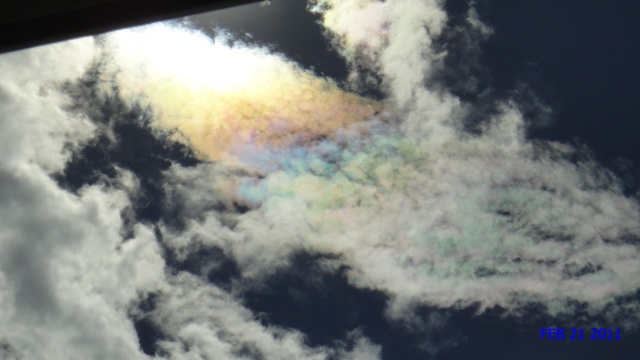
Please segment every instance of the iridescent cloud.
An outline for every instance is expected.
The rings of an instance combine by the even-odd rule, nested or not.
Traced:
[[[325,136],[348,124],[368,118],[381,109],[381,104],[342,90],[331,80],[320,78],[278,55],[247,45],[229,45],[223,37],[213,40],[203,34],[178,27],[154,25],[137,29],[125,30],[109,35],[108,40],[119,70],[119,82],[125,91],[142,93],[157,114],[156,125],[168,129],[177,129],[199,153],[202,159],[236,162],[236,154],[246,145],[283,145]]]

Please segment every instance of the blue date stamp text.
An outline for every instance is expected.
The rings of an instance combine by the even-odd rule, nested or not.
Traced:
[[[540,340],[547,340],[558,341],[565,340],[574,341],[589,340],[598,341],[621,340],[621,332],[620,328],[615,329],[609,328],[599,328],[593,327],[586,330],[582,328],[576,328],[572,327],[567,329],[559,327],[540,328]]]

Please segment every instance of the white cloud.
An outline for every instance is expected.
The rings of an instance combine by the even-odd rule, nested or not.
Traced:
[[[394,296],[399,314],[411,304],[423,303],[447,307],[478,303],[486,307],[497,305],[516,311],[523,299],[548,303],[551,312],[557,312],[569,300],[585,301],[600,312],[616,297],[631,293],[640,287],[638,267],[633,265],[638,249],[636,244],[621,239],[640,237],[638,202],[622,195],[614,177],[593,163],[575,164],[565,160],[573,150],[569,146],[550,143],[532,144],[525,136],[525,121],[516,104],[507,99],[499,105],[500,113],[487,121],[480,135],[469,135],[460,130],[459,121],[474,111],[433,80],[432,76],[440,67],[444,54],[436,51],[432,44],[445,28],[447,18],[439,1],[358,1],[344,2],[319,1],[314,11],[323,15],[323,24],[340,40],[339,45],[354,67],[363,66],[379,71],[390,99],[391,109],[400,119],[400,133],[414,142],[389,149],[373,149],[381,143],[370,143],[368,147],[334,151],[331,156],[343,157],[337,171],[328,177],[309,171],[285,176],[275,172],[256,187],[270,194],[263,197],[261,212],[270,213],[272,204],[298,197],[305,200],[304,205],[297,205],[296,224],[301,214],[312,225],[304,237],[311,248],[342,254],[352,269],[351,280],[359,286],[380,289]],[[308,192],[330,194],[336,190],[341,196],[329,195],[343,205],[325,207]],[[467,19],[482,34],[489,35],[492,30],[480,22],[472,6]],[[346,138],[352,142],[372,142],[375,137],[359,133]],[[371,25],[354,20],[363,14],[373,14]],[[327,185],[344,175],[352,180],[339,186]],[[350,205],[358,191],[374,194]],[[574,266],[583,270],[571,274]],[[411,155],[402,150],[413,147]],[[358,177],[354,177],[353,168],[358,168]],[[354,160],[350,154],[359,151]]]
[[[38,359],[101,358],[141,359],[145,357],[140,354],[133,326],[127,315],[127,306],[141,294],[157,287],[162,281],[163,263],[150,231],[138,226],[135,238],[122,245],[119,233],[121,225],[119,211],[127,202],[121,193],[108,193],[99,188],[89,188],[79,198],[59,189],[48,176],[33,165],[1,170],[3,196],[0,225],[4,230],[0,236],[0,245],[3,250],[0,262],[2,304],[0,338],[22,352],[26,358]]]
[[[335,36],[342,40],[340,48],[355,70],[360,66],[374,69],[383,79],[383,86],[391,102],[392,108],[404,118],[402,124],[406,134],[424,142],[424,146],[439,146],[454,135],[450,124],[456,124],[464,112],[459,100],[448,93],[439,89],[439,84],[429,81],[437,69],[442,68],[442,61],[446,53],[441,53],[433,47],[433,39],[440,35],[446,24],[447,16],[438,0],[422,1],[406,0],[382,2],[373,0],[365,1],[340,1],[319,1],[314,11],[323,15],[323,25]],[[371,18],[373,22],[351,21],[355,14],[363,14],[358,16]],[[372,31],[370,27],[375,27],[377,31]]]
[[[69,156],[72,149],[92,135],[93,126],[85,119],[74,117],[64,112],[62,106],[68,101],[55,90],[60,81],[72,79],[81,75],[93,55],[93,45],[91,39],[81,39],[64,43],[6,54],[0,57],[0,123],[2,129],[0,150],[3,155],[3,163],[24,161],[35,162],[48,171],[53,172],[60,170]]]
[[[182,273],[170,279],[171,288],[167,289],[153,314],[154,319],[162,330],[171,335],[173,339],[160,342],[160,347],[171,354],[172,359],[212,358],[241,359],[263,358],[268,359],[326,359],[333,354],[339,352],[341,359],[379,359],[379,349],[359,334],[353,335],[356,346],[350,351],[342,349],[310,348],[303,343],[303,334],[297,331],[273,327],[266,327],[258,322],[250,311],[243,307],[230,295],[190,274]]]
[[[239,265],[243,280],[258,282],[289,262],[290,255],[299,249],[336,254],[350,269],[347,275],[353,286],[381,290],[391,297],[387,316],[407,322],[417,304],[447,308],[480,304],[482,308],[500,305],[517,314],[524,304],[542,301],[553,315],[571,313],[570,301],[584,301],[594,313],[606,311],[613,321],[630,310],[629,327],[637,319],[636,302],[613,303],[614,297],[628,295],[640,288],[640,269],[636,239],[640,237],[638,201],[623,196],[613,176],[591,162],[573,163],[567,160],[574,149],[558,143],[534,144],[525,138],[525,121],[517,105],[505,99],[498,115],[487,120],[480,136],[461,132],[458,122],[474,110],[433,80],[445,54],[434,51],[433,42],[445,29],[447,18],[440,1],[320,1],[316,10],[324,14],[325,25],[341,40],[340,44],[352,65],[362,65],[379,72],[389,99],[387,111],[399,120],[395,125],[373,119],[349,126],[321,141],[305,139],[276,149],[265,144],[254,162],[268,169],[259,174],[210,162],[190,169],[175,165],[165,172],[164,189],[177,215],[186,219],[186,229],[180,230],[158,223],[166,246],[182,259],[204,247],[219,247]],[[66,100],[56,89],[55,82],[78,77],[94,55],[93,43],[82,40],[0,56],[0,230],[0,355],[37,359],[144,359],[128,312],[147,292],[158,292],[158,305],[148,315],[167,337],[158,345],[171,359],[211,358],[251,358],[255,352],[269,359],[323,359],[334,355],[348,360],[380,358],[382,349],[355,330],[350,336],[353,350],[307,347],[302,332],[263,325],[235,296],[189,273],[165,274],[165,263],[151,229],[138,224],[133,238],[123,243],[121,211],[130,205],[128,197],[140,186],[133,174],[123,170],[114,190],[101,185],[86,187],[77,196],[60,189],[49,176],[63,168],[72,151],[98,131],[88,120],[64,111]],[[467,20],[482,33],[490,32],[471,11]],[[242,205],[250,209],[242,214],[236,211]],[[192,34],[196,43],[207,40]]]
[[[135,238],[124,244],[119,234],[121,223],[119,211],[129,203],[123,193],[96,187],[87,188],[78,196],[62,191],[48,175],[61,170],[70,154],[70,150],[92,137],[93,128],[86,119],[70,115],[63,110],[67,100],[57,90],[58,82],[79,76],[92,58],[93,44],[89,38],[1,56],[0,140],[3,156],[0,160],[0,238],[0,304],[0,343],[5,344],[2,350],[13,356],[32,359],[142,359],[133,326],[127,315],[127,306],[140,295],[161,283],[163,263],[150,230],[137,226]]]
[[[471,5],[467,13],[466,21],[475,29],[479,31],[482,36],[487,37],[493,34],[495,30],[489,26],[482,22],[475,6],[475,2],[471,2]]]
[[[370,122],[370,132],[348,134],[349,144],[342,147],[323,146],[292,149],[298,158],[291,159],[285,154],[280,159],[296,171],[277,171],[252,181],[237,181],[235,187],[226,187],[239,200],[253,198],[253,210],[233,218],[234,227],[223,226],[220,215],[210,210],[203,219],[190,223],[186,231],[167,240],[172,247],[182,253],[209,246],[219,247],[236,260],[244,276],[257,280],[288,264],[288,257],[293,251],[306,250],[337,254],[350,269],[349,280],[356,286],[381,290],[392,296],[389,317],[407,320],[416,305],[427,304],[445,308],[478,304],[483,308],[499,305],[516,314],[524,302],[543,302],[553,314],[572,311],[566,305],[573,300],[587,302],[596,313],[609,308],[614,297],[631,293],[640,287],[640,268],[637,264],[637,245],[625,242],[624,238],[640,236],[640,210],[636,201],[623,196],[611,175],[593,163],[574,164],[565,159],[573,149],[556,143],[535,145],[525,140],[523,117],[513,105],[505,104],[500,114],[487,123],[480,137],[457,133],[439,146],[425,146],[401,135],[374,136],[381,123]],[[211,189],[221,177],[219,172],[209,173],[213,167],[203,166],[192,170],[172,168],[173,187],[181,190],[183,199],[209,199]],[[333,167],[337,169],[323,174],[320,170]]]
[[[348,334],[349,339],[354,343],[353,349],[350,351],[345,351],[343,350],[339,352],[339,358],[346,360],[361,360],[380,359],[382,347],[378,345],[371,343],[367,338],[363,336],[359,330],[354,330]]]
[[[0,60],[3,77],[0,102],[3,156],[0,162],[0,268],[0,353],[4,358],[54,359],[144,359],[130,315],[133,306],[150,292],[160,293],[161,305],[153,312],[170,339],[159,345],[173,359],[215,355],[230,358],[251,358],[250,351],[257,351],[270,359],[324,359],[337,350],[325,348],[313,349],[306,346],[299,332],[263,326],[229,294],[185,273],[165,278],[165,263],[152,231],[144,225],[135,225],[132,239],[122,239],[122,212],[131,206],[129,197],[134,197],[140,183],[133,173],[120,169],[120,178],[110,182],[82,188],[76,196],[60,188],[50,176],[63,169],[73,150],[91,138],[98,131],[110,131],[93,126],[87,118],[64,110],[69,100],[58,90],[61,82],[78,78],[97,52],[91,40],[82,40],[5,55]],[[221,194],[244,172],[237,170],[206,164],[193,170],[173,168],[165,186],[170,198],[184,205],[179,214],[188,218],[207,219],[207,211],[221,204],[233,210],[233,198]],[[234,248],[236,256],[243,265],[262,258],[260,250],[270,247],[267,239],[278,232],[267,225],[260,227],[260,214],[253,213],[239,220],[230,215],[228,221],[239,221],[248,231],[240,236],[218,222],[219,214],[209,219],[219,240],[202,238],[210,242],[249,239],[245,248]],[[290,249],[280,246],[281,253],[266,257],[257,270],[271,266],[277,257],[284,262]],[[177,248],[191,233],[167,240]],[[366,351],[366,341],[361,339],[357,352]],[[181,341],[189,345],[190,351],[175,345]],[[206,222],[201,231],[213,230]],[[246,345],[250,355],[241,353]],[[264,231],[272,234],[263,239]],[[180,188],[186,183],[192,188]]]

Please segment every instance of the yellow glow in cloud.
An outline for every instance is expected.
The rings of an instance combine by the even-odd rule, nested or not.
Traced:
[[[120,68],[119,81],[123,88],[134,93],[143,93],[156,112],[156,124],[164,128],[176,129],[186,137],[202,158],[213,160],[233,160],[233,152],[244,144],[282,144],[297,140],[306,140],[330,134],[344,125],[369,118],[382,108],[379,103],[343,91],[332,81],[317,77],[282,58],[263,49],[226,45],[222,39],[214,41],[203,34],[185,29],[160,25],[155,25],[138,29],[121,31],[110,35],[110,41],[116,62]]]

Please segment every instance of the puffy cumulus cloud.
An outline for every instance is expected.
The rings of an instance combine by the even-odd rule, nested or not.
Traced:
[[[355,349],[308,348],[300,332],[263,326],[231,295],[188,274],[165,275],[165,259],[152,230],[146,225],[134,224],[126,239],[122,236],[125,222],[132,220],[131,203],[142,186],[135,172],[114,167],[117,177],[81,187],[75,194],[61,188],[52,177],[62,171],[73,153],[94,137],[110,135],[113,119],[92,119],[104,105],[108,92],[92,101],[90,96],[81,99],[82,107],[72,106],[63,82],[86,81],[79,78],[102,49],[88,38],[5,55],[0,58],[0,121],[3,156],[0,162],[0,312],[0,357],[10,359],[143,359],[151,358],[142,352],[134,323],[135,317],[145,315],[136,305],[152,294],[161,294],[153,314],[167,338],[158,347],[158,357],[174,359],[215,356],[244,359],[260,356],[270,359],[326,359],[338,354],[347,358],[353,354],[376,354],[374,347],[362,336],[354,337]],[[175,167],[167,172],[167,196],[173,203],[185,205],[176,212],[187,219],[226,206],[233,213],[234,199],[225,193],[237,183],[237,178],[248,174],[246,170],[204,163],[193,172]],[[194,193],[180,187],[188,182],[207,196],[198,198],[188,197]],[[248,248],[245,257],[260,257]],[[111,136],[112,146],[119,146],[118,140]],[[231,216],[225,226],[229,227],[235,217]],[[231,238],[237,240],[238,236],[230,232]]]
[[[383,89],[387,94],[395,112],[399,112],[404,119],[402,124],[407,134],[421,140],[424,146],[439,146],[445,141],[455,136],[452,126],[457,124],[465,111],[459,100],[430,80],[438,69],[442,68],[442,60],[446,54],[439,51],[433,45],[434,39],[441,34],[446,24],[447,16],[441,5],[441,1],[434,0],[426,1],[409,0],[384,2],[372,0],[360,1],[342,1],[323,0],[314,2],[313,11],[321,15],[330,36],[338,39],[338,46],[346,56],[356,74],[360,68],[373,69],[382,79]],[[352,21],[353,17],[363,16],[370,13],[378,14],[371,17],[374,22]],[[371,27],[378,29],[372,32]]]
[[[3,167],[0,171],[2,182],[1,226],[4,230],[0,236],[0,245],[3,250],[0,259],[0,300],[2,304],[0,338],[24,358],[40,359],[97,358],[142,359],[132,323],[127,315],[127,307],[143,293],[157,287],[162,280],[163,262],[151,232],[143,227],[137,227],[135,237],[123,245],[119,234],[121,223],[119,211],[128,202],[122,193],[108,193],[99,188],[88,188],[78,197],[63,191],[39,168],[33,165]]]
[[[365,1],[347,1],[343,2],[327,0],[314,2],[313,11],[322,13],[323,19],[323,25],[327,28],[342,36],[338,39],[343,49],[343,54],[350,56],[355,56],[355,50],[360,49],[367,52],[367,55],[372,56],[383,47],[385,38],[388,33],[388,26],[392,18],[390,13],[388,4],[383,2]]]
[[[144,97],[158,114],[155,125],[165,128],[178,130],[198,152],[202,159],[234,161],[235,155],[247,144],[263,144],[267,143],[286,144],[327,135],[345,125],[368,117],[382,108],[379,103],[342,91],[333,81],[317,77],[282,57],[263,49],[240,44],[230,45],[223,36],[213,40],[204,34],[175,26],[153,25],[136,29],[125,30],[108,35],[106,42],[119,73],[119,81],[124,92],[144,92]]]
[[[73,41],[4,55],[0,58],[0,141],[3,155],[0,161],[0,262],[0,353],[3,358],[56,359],[90,358],[101,359],[139,359],[146,358],[140,351],[133,325],[127,314],[127,307],[143,293],[158,286],[162,281],[163,262],[151,232],[142,226],[136,227],[135,236],[126,243],[122,243],[120,210],[129,204],[123,192],[107,190],[97,186],[84,189],[79,195],[73,195],[60,189],[49,175],[62,169],[72,152],[91,137],[95,128],[88,119],[65,112],[69,100],[58,91],[60,82],[80,76],[93,57],[94,52],[92,39],[81,39]]]
[[[70,155],[72,149],[90,138],[94,128],[88,120],[67,114],[63,109],[68,100],[57,91],[58,82],[80,76],[94,55],[93,41],[89,39],[80,39],[64,43],[6,54],[0,57],[0,105],[1,149],[4,162],[34,162],[51,173],[60,170]]]

